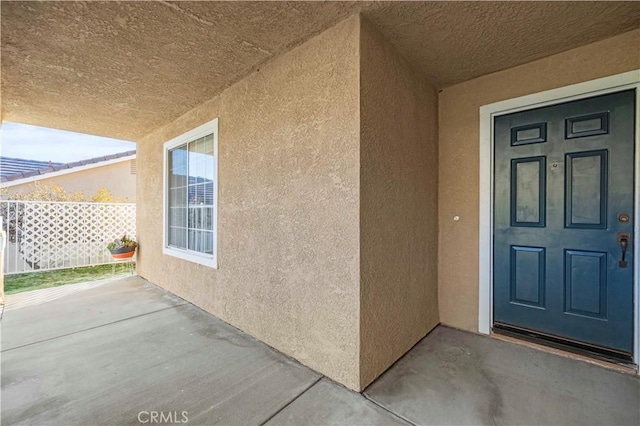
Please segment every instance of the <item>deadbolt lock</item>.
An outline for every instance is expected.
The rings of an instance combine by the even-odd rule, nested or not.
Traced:
[[[630,219],[630,218],[629,214],[625,213],[621,213],[619,214],[618,215],[618,221],[621,223],[629,223]]]

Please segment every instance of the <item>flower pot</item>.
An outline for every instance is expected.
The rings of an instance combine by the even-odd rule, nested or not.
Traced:
[[[111,254],[114,259],[124,259],[131,258],[135,252],[135,247],[121,247],[123,248],[115,249],[111,249],[109,250]]]

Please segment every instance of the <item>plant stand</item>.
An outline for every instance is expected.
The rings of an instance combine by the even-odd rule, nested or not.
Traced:
[[[116,259],[112,263],[112,275],[115,275],[115,271],[117,263],[118,264],[126,264],[128,267],[130,274],[131,275],[135,275],[135,265],[136,261],[135,258],[131,257],[130,258]]]

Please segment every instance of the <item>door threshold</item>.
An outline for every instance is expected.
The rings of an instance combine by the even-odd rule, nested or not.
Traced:
[[[493,328],[490,336],[496,339],[516,344],[571,359],[588,363],[627,374],[635,375],[639,374],[638,366],[630,362],[610,357],[601,356],[590,352],[577,349],[568,345],[556,344],[552,344],[542,339],[537,339],[534,337],[498,328]]]

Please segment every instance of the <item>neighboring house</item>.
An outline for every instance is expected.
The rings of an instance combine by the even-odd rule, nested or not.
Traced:
[[[90,198],[103,188],[107,188],[114,198],[135,202],[136,196],[136,151],[132,150],[111,155],[104,156],[68,163],[51,163],[12,158],[0,157],[0,167],[2,194],[2,198],[10,198],[12,194],[32,192],[35,188],[35,184],[56,185],[71,193],[81,191],[85,196]]]
[[[3,118],[7,120],[99,134],[138,142],[138,274],[354,390],[364,389],[439,323],[475,333],[522,332],[592,351],[638,366],[639,350],[638,252],[632,243],[640,194],[637,176],[640,69],[639,3],[585,2],[233,2],[41,3],[3,2]],[[453,348],[450,356],[470,359],[462,349]],[[85,43],[70,43],[81,29]]]
[[[0,176],[4,182],[4,178],[14,175],[20,175],[36,171],[50,167],[59,166],[63,163],[56,163],[23,159],[6,157],[0,157]]]

